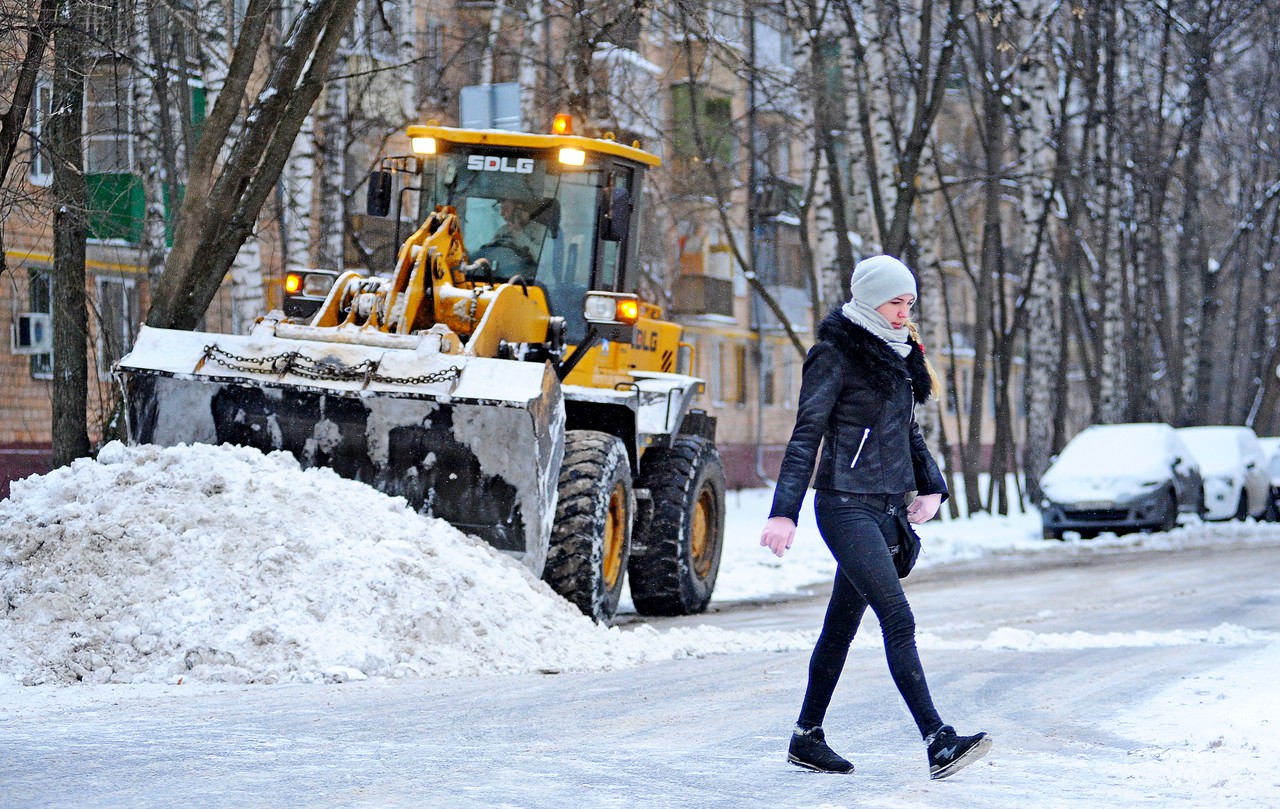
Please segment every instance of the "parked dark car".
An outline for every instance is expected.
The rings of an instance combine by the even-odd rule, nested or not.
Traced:
[[[1072,439],[1041,478],[1043,535],[1047,539],[1061,539],[1065,531],[1077,531],[1083,538],[1092,538],[1102,531],[1169,530],[1175,527],[1180,513],[1204,513],[1202,480],[1196,460],[1171,426],[1160,423],[1091,425]]]

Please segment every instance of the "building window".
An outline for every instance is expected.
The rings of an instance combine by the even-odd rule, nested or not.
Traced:
[[[765,68],[792,68],[794,61],[794,45],[787,24],[787,19],[780,5],[757,7],[755,19],[755,33],[758,65]]]
[[[85,110],[85,175],[89,207],[88,230],[90,238],[131,242],[140,242],[145,201],[144,190],[140,179],[131,173],[133,162],[130,111],[132,107],[127,68],[113,69],[109,67],[106,71],[86,77]]]
[[[735,394],[734,401],[738,404],[746,404],[748,400],[748,384],[747,363],[748,347],[744,342],[736,342],[734,346],[734,364]]]
[[[419,57],[415,64],[415,82],[419,107],[443,104],[443,86],[446,60],[445,55],[445,25],[435,18],[427,18],[419,35]]]
[[[131,31],[131,21],[129,13],[121,8],[121,4],[112,0],[89,0],[84,5],[84,36],[88,43],[104,51],[121,51],[128,47]]]
[[[109,375],[114,364],[131,349],[141,320],[139,293],[135,281],[130,278],[97,278],[98,327],[97,332],[97,366],[100,377]]]
[[[954,414],[960,411],[960,397],[959,380],[957,379],[955,385],[949,384],[949,378],[953,375],[949,373],[944,374],[940,369],[939,372],[944,381],[946,400],[945,408],[947,413]]]
[[[30,269],[28,279],[29,311],[48,313],[52,320],[52,275],[45,270]],[[53,371],[52,363],[53,359],[52,353],[30,355],[29,359],[31,377],[39,379],[51,379]]]
[[[633,50],[605,43],[598,46],[593,56],[593,64],[600,75],[597,79],[608,88],[607,99],[608,115],[621,140],[657,138],[661,134],[662,114],[662,95],[659,87],[660,67],[644,59]]]
[[[776,221],[767,221],[756,227],[758,247],[756,273],[763,283],[772,286],[785,286],[800,289],[807,289],[807,279],[798,226]]]
[[[131,128],[129,113],[132,107],[127,67],[90,76],[86,78],[85,109],[85,173],[93,174],[129,172],[133,164]]]
[[[703,86],[688,83],[672,86],[673,156],[678,159],[690,159],[715,160],[726,165],[732,163],[735,152],[735,144],[732,114],[732,103],[730,97],[713,95]],[[699,148],[699,137],[705,150]]]
[[[726,42],[734,44],[742,44],[744,39],[743,34],[743,16],[738,4],[735,0],[712,0],[707,14],[708,28],[711,35]]]
[[[33,185],[47,186],[52,183],[52,168],[51,157],[46,144],[48,122],[52,111],[52,87],[50,83],[42,80],[35,86],[31,102],[31,151],[28,178]]]
[[[708,391],[714,404],[723,404],[722,385],[722,345],[718,339],[712,339],[706,353],[707,363]]]
[[[796,404],[795,379],[796,372],[795,359],[791,346],[786,346],[784,350],[781,373],[783,386],[782,395],[782,405],[790,410]]]
[[[761,388],[762,404],[767,405],[774,405],[776,399],[775,386],[774,347],[766,343],[761,345]]]

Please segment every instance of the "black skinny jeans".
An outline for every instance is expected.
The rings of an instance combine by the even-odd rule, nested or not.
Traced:
[[[881,625],[889,670],[923,737],[935,732],[943,724],[933,705],[915,643],[915,622],[888,549],[887,537],[896,538],[897,518],[885,509],[832,491],[818,490],[814,499],[819,531],[839,564],[822,631],[811,656],[808,687],[797,725],[806,729],[821,725],[862,616],[869,604]]]

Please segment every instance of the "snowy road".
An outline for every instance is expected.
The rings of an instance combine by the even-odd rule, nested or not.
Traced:
[[[1280,544],[1255,542],[1209,550],[1125,551],[1073,559],[997,561],[998,575],[964,563],[925,571],[909,583],[924,661],[940,712],[963,732],[986,728],[997,740],[990,757],[948,782],[928,782],[921,747],[887,674],[871,618],[856,644],[826,724],[830,742],[858,766],[852,777],[809,775],[783,763],[783,746],[803,688],[806,652],[722,655],[612,672],[244,687],[133,686],[48,689],[0,711],[0,806],[518,806],[522,807],[965,806],[1197,806],[1272,805],[1280,790],[1280,730],[1272,674],[1280,664]],[[822,597],[736,606],[693,622],[741,630],[817,628],[824,604]]]

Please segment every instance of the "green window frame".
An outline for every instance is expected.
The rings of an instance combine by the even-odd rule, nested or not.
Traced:
[[[671,88],[672,100],[672,121],[673,157],[684,159],[697,158],[715,160],[727,165],[733,162],[736,151],[736,145],[731,98],[710,93],[706,87],[690,83],[676,84]],[[707,154],[702,154],[698,147],[698,136],[699,132],[706,143]]]

